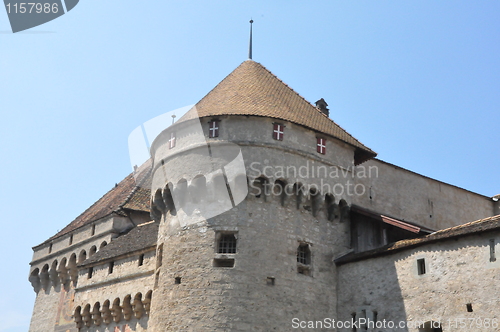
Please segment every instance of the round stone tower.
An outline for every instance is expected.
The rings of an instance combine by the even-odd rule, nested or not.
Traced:
[[[257,62],[249,60],[241,64],[180,120],[163,131],[152,144],[153,168],[151,211],[153,218],[160,221],[156,270],[149,328],[155,331],[289,331],[298,321],[336,318],[336,283],[334,258],[349,250],[348,210],[351,203],[350,190],[354,191],[353,166],[373,157],[375,153],[355,139],[328,118],[325,103],[315,108]]]

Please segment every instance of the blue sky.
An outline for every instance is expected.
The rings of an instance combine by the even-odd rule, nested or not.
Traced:
[[[0,281],[0,331],[27,331],[35,294],[27,280],[32,246],[39,244],[65,226],[130,172],[127,139],[133,129],[155,116],[197,102],[248,56],[248,19],[254,18],[254,60],[260,62],[310,102],[323,98],[329,103],[331,118],[366,145],[378,152],[381,159],[422,174],[489,196],[500,193],[499,178],[496,169],[499,163],[500,53],[500,1],[169,1],[155,2],[133,1],[81,1],[72,11],[53,21],[22,33],[12,34],[5,11],[0,10],[0,113],[4,123],[0,132],[1,171],[4,184],[0,195],[3,265]]]

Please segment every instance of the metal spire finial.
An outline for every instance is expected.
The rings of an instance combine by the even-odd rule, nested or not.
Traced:
[[[250,33],[249,50],[249,59],[252,59],[252,29],[253,19],[252,19],[249,21],[250,25]]]

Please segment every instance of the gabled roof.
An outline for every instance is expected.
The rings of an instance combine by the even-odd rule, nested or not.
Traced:
[[[59,232],[35,248],[85,225],[112,214],[125,215],[125,210],[131,210],[149,212],[150,190],[137,186],[134,176],[130,174],[98,200],[86,210]]]
[[[371,258],[390,254],[411,248],[427,244],[476,234],[491,231],[496,231],[500,230],[500,215],[489,217],[438,231],[423,237],[412,239],[399,241],[383,247],[359,253],[351,253],[335,259],[335,263],[339,265]]]
[[[112,241],[106,246],[101,249],[91,257],[87,259],[81,264],[78,266],[86,266],[101,262],[110,259],[119,257],[141,251],[150,248],[155,247],[157,243],[158,227],[159,223],[154,221],[139,225],[133,228],[126,234],[120,236]]]
[[[376,153],[357,140],[317,108],[307,101],[279,79],[262,65],[252,60],[247,60],[240,65],[201,100],[197,103],[195,109],[188,111],[178,122],[185,121],[196,117],[196,110],[199,118],[206,117],[228,115],[249,115],[270,117],[298,124],[340,140],[356,148],[355,163],[359,164],[376,156]]]

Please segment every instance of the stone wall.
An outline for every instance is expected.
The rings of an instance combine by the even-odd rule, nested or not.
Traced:
[[[289,331],[293,317],[316,317],[320,314],[336,315],[336,296],[334,266],[332,261],[337,243],[346,230],[338,221],[331,222],[324,218],[314,218],[309,211],[298,211],[293,204],[283,208],[277,200],[264,202],[263,198],[252,197],[246,200],[235,208],[219,216],[177,231],[162,231],[163,257],[159,272],[158,287],[153,298],[151,330],[186,331]],[[225,255],[216,254],[216,238],[218,233],[237,232],[237,253]],[[309,275],[298,273],[297,248],[302,243],[309,244],[312,258]],[[215,258],[234,258],[234,267],[215,267]],[[171,217],[167,217],[166,223],[170,222]]]
[[[366,195],[354,195],[354,203],[365,208],[400,219],[421,224],[432,229],[443,229],[494,215],[494,208],[492,199],[415,173],[376,159],[365,162],[360,166],[368,169],[372,168],[372,177],[356,177],[358,182],[366,188]],[[378,175],[374,176],[376,168]]]
[[[414,326],[418,322],[441,322],[443,331],[498,331],[492,325],[484,326],[494,319],[500,324],[500,292],[497,285],[500,274],[500,256],[494,262],[490,262],[490,240],[494,240],[497,257],[500,250],[500,232],[496,231],[477,235],[470,235],[456,239],[442,240],[437,243],[430,243],[388,255],[345,264],[338,267],[338,319],[343,320],[350,320],[353,316],[360,317],[376,316],[378,321],[412,321]],[[418,328],[412,327],[401,329],[379,329],[385,331],[403,331],[418,332]],[[425,264],[425,273],[419,273],[417,261],[423,259]],[[460,328],[464,321],[475,325]],[[338,331],[352,331],[349,329],[341,329]],[[472,312],[468,312],[468,303]],[[378,328],[367,331],[378,331]]]

